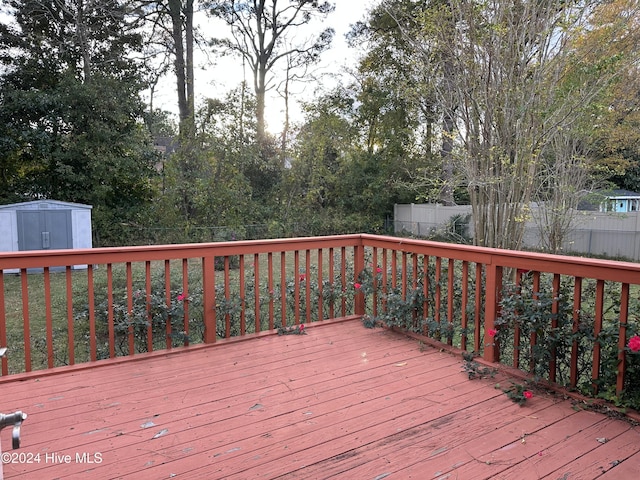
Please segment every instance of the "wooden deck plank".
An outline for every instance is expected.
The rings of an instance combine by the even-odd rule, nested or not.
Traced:
[[[640,453],[635,453],[635,454],[627,458],[622,463],[617,463],[613,466],[614,461],[608,463],[614,467],[609,469],[605,473],[597,478],[600,480],[615,480],[634,479],[638,478],[638,472],[640,472]],[[618,458],[616,455],[612,458]]]
[[[470,381],[462,371],[462,359],[432,348],[421,348],[416,341],[383,329],[367,330],[357,321],[310,326],[307,335],[265,336],[241,342],[177,350],[169,354],[156,354],[130,362],[110,362],[91,368],[8,382],[3,379],[3,410],[21,409],[30,415],[23,427],[23,447],[16,452],[41,456],[39,464],[9,464],[4,467],[5,479],[54,478],[77,479],[90,478],[187,478],[191,479],[308,478],[565,478],[591,479],[637,469],[640,449],[638,427],[594,413],[573,411],[570,403],[541,393],[520,408],[493,386],[504,379]],[[101,463],[77,463],[75,454],[92,456],[99,452]],[[6,451],[9,439],[6,430],[2,435]],[[70,463],[61,462],[70,454]],[[608,438],[604,444],[595,438]]]
[[[350,453],[347,459],[328,459],[325,464],[306,469],[302,472],[293,472],[284,478],[303,478],[310,471],[329,471],[328,467],[332,466],[331,475],[349,474],[351,478],[375,478],[377,472],[385,471],[396,473],[400,472],[408,478],[413,466],[417,464],[420,475],[427,471],[436,478],[473,459],[468,452],[470,445],[466,445],[484,437],[493,437],[493,433],[499,429],[520,430],[526,426],[512,427],[514,423],[524,423],[522,409],[511,402],[505,404],[499,397],[492,397],[487,400],[467,407],[451,415],[447,415],[416,426],[412,431],[389,436],[377,445],[371,444]],[[537,414],[537,409],[533,407],[527,412],[532,415]],[[545,407],[554,404],[550,401],[546,401]],[[460,455],[454,455],[459,449]]]
[[[602,432],[607,436],[597,438],[595,449],[571,462],[570,468],[564,466],[550,473],[545,477],[552,478],[595,478],[619,465],[621,461],[627,460],[630,456],[636,453],[640,442],[640,429],[630,427],[620,434],[612,438],[612,437],[617,426],[610,431],[608,429]],[[635,468],[635,476],[640,475],[640,458],[637,458]],[[626,478],[619,472],[617,478],[621,479]],[[629,466],[634,462],[628,462]],[[605,441],[604,445],[601,441]]]

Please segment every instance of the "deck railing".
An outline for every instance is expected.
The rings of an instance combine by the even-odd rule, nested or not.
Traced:
[[[345,235],[339,236],[201,244],[2,253],[0,259],[0,331],[0,347],[9,346],[9,357],[2,359],[2,375],[56,367],[250,335],[280,328],[282,333],[304,323],[351,316],[360,317],[370,324],[382,323],[420,333],[429,339],[481,355],[487,362],[501,362],[572,389],[614,396],[636,388],[629,383],[640,371],[637,360],[626,344],[637,331],[640,264],[510,251],[372,235]]]

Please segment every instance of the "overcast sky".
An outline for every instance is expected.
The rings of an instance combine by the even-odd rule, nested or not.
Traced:
[[[336,30],[331,49],[322,54],[321,63],[318,67],[323,73],[341,74],[345,66],[354,66],[358,55],[357,51],[348,47],[344,37],[351,25],[366,18],[366,12],[380,0],[334,0],[336,7],[335,11],[329,15],[324,25],[318,23],[315,27],[318,32],[329,26]],[[242,61],[237,57],[209,58],[215,61],[215,65],[209,65],[205,56],[201,54],[196,62],[195,80],[196,96],[196,106],[205,97],[223,98],[227,92],[239,85],[243,77]],[[284,102],[274,91],[267,99],[267,106],[265,114],[269,131],[275,134],[280,133],[284,117]],[[177,113],[177,101],[175,93],[175,80],[173,76],[167,76],[154,99],[154,107]],[[223,23],[209,24],[202,14],[200,20],[200,28],[206,38],[217,36],[215,31],[226,27]],[[299,85],[292,86],[293,93],[300,98],[311,99],[315,93],[317,85],[313,84]],[[293,121],[302,120],[298,104],[290,105],[290,113]],[[324,77],[323,86],[330,87],[334,85],[329,77]],[[252,85],[251,71],[247,69],[246,73],[248,84]]]

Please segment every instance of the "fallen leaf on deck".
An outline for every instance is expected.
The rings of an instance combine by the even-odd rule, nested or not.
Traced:
[[[397,366],[399,367],[402,366],[406,366],[408,362],[401,362],[403,363],[398,363],[394,365]]]

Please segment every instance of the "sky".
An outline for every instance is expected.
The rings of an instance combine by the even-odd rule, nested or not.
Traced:
[[[332,75],[323,77],[321,88],[328,89],[340,81],[341,76],[346,81],[345,67],[355,67],[359,53],[358,49],[348,48],[344,35],[350,30],[350,25],[366,18],[367,11],[379,2],[379,0],[333,0],[337,7],[327,18],[324,24],[316,24],[315,28],[318,33],[325,28],[330,27],[334,28],[335,32],[331,48],[322,54],[318,70]],[[216,98],[223,99],[227,92],[237,87],[243,78],[242,61],[237,57],[218,57],[210,56],[208,61],[202,52],[196,58],[195,80],[196,108],[203,98]],[[267,97],[265,114],[268,130],[274,134],[280,134],[285,116],[283,99],[273,91]],[[154,107],[177,113],[177,101],[175,93],[175,81],[173,76],[169,75],[162,82],[154,97]],[[313,83],[293,85],[290,106],[290,116],[293,121],[302,121],[302,116],[300,106],[296,99],[311,101],[319,85]],[[202,32],[206,39],[221,35],[215,30],[226,27],[222,22],[212,26],[202,13],[199,23]],[[252,85],[251,71],[247,67],[246,76],[247,84]],[[213,66],[208,62],[212,59],[216,62]],[[332,80],[333,75],[338,75],[338,79]]]

